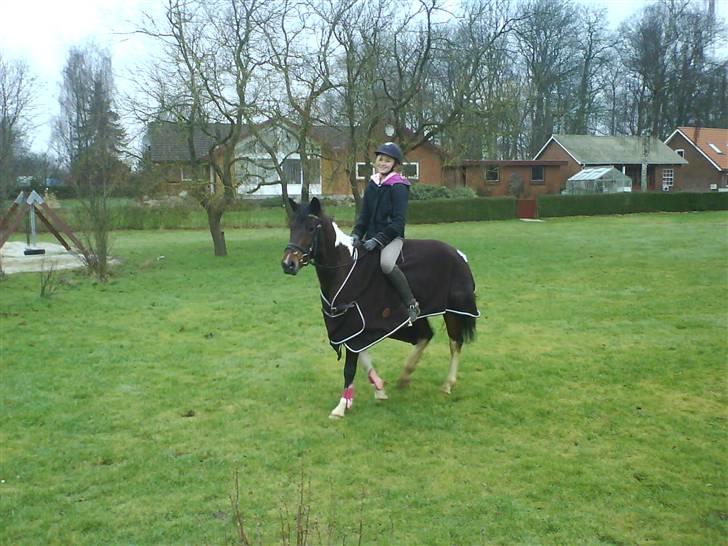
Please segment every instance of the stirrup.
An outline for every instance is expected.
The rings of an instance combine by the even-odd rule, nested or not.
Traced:
[[[410,324],[414,323],[420,315],[420,308],[418,303],[416,300],[409,304],[408,309],[409,320]]]

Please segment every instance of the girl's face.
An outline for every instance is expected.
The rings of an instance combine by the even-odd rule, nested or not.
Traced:
[[[376,156],[374,167],[376,172],[381,175],[386,175],[390,173],[393,169],[396,163],[394,159],[384,154],[381,154]]]

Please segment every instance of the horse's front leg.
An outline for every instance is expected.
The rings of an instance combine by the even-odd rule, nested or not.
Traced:
[[[387,400],[388,398],[384,389],[384,382],[373,367],[372,359],[367,350],[361,351],[358,356],[358,364],[363,368],[367,375],[369,382],[374,386],[374,395],[376,400]]]
[[[353,404],[354,390],[354,379],[356,374],[358,355],[347,349],[346,352],[344,370],[344,388],[339,402],[335,408],[330,413],[329,417],[334,419],[339,418],[343,418],[347,409],[351,409]]]

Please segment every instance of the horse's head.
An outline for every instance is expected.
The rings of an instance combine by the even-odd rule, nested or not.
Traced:
[[[292,199],[288,198],[294,213],[290,223],[290,235],[289,242],[285,249],[281,263],[284,273],[294,275],[303,267],[312,261],[316,253],[322,227],[321,212],[321,205],[318,199],[314,197],[309,204],[298,204]]]

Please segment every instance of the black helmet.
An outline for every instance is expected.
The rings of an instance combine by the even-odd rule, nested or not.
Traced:
[[[402,154],[401,150],[398,145],[392,142],[387,142],[381,145],[375,150],[375,155],[379,155],[382,154],[390,157],[398,163],[402,164]]]

